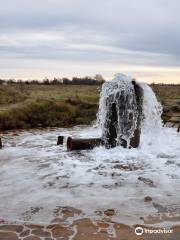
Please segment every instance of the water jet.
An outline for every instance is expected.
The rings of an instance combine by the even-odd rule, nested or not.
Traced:
[[[122,146],[126,148],[134,147],[135,148],[139,146],[140,141],[143,101],[143,90],[139,84],[133,79],[125,75],[121,74],[116,74],[113,80],[103,83],[102,90],[100,96],[99,106],[99,110],[97,116],[98,123],[102,130],[102,136],[98,140],[90,139],[76,139],[68,138],[67,142],[67,146],[68,150],[77,150],[90,149],[98,145],[103,145],[107,148],[112,148],[118,146]]]

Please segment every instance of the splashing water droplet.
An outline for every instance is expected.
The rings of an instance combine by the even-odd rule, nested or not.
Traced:
[[[106,147],[114,147],[120,145],[127,147],[130,145],[131,137],[132,139],[136,130],[141,128],[143,133],[151,133],[155,129],[161,132],[162,123],[161,116],[162,112],[162,108],[160,104],[157,100],[155,95],[151,88],[145,83],[135,83],[142,92],[142,105],[141,100],[137,101],[137,94],[133,81],[135,80],[130,77],[123,74],[116,74],[112,81],[106,82],[103,84],[101,94],[100,93],[99,110],[97,116],[97,121],[102,131],[102,138]]]

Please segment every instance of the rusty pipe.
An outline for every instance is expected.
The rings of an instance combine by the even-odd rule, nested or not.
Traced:
[[[91,139],[77,138],[73,139],[72,137],[68,137],[67,142],[67,150],[70,151],[75,150],[79,150],[92,149],[97,146],[99,146],[103,143],[102,142],[101,138],[89,138]]]
[[[180,123],[179,126],[177,130],[177,132],[180,132]]]
[[[0,139],[0,149],[2,149],[2,146],[3,148],[1,137]]]
[[[57,145],[63,145],[64,137],[65,136],[58,136]]]

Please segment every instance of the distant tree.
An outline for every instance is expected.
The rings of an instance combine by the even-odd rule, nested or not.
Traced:
[[[13,79],[9,79],[8,81],[7,79],[7,84],[15,84],[17,82]]]
[[[19,84],[23,84],[24,82],[20,79],[18,79],[17,82]]]
[[[51,82],[51,84],[55,85],[62,84],[62,80],[59,78],[54,78]]]
[[[5,82],[5,80],[0,79],[0,85],[4,84]]]
[[[43,80],[43,84],[48,85],[50,84],[50,82],[48,78],[44,78]]]
[[[96,74],[94,78],[96,81],[97,86],[98,85],[102,85],[105,81],[102,75],[100,74]]]
[[[102,75],[100,74],[96,74],[94,78],[96,81],[104,81],[104,79]]]
[[[72,84],[72,81],[67,78],[63,78],[63,80],[62,78],[63,84],[67,85],[68,84]]]
[[[30,83],[31,84],[37,85],[41,83],[37,80],[31,80]]]

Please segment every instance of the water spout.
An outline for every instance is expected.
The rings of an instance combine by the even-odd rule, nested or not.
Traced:
[[[102,130],[102,139],[106,147],[109,148],[115,147],[120,145],[124,147],[138,147],[140,141],[140,137],[142,116],[143,91],[140,85],[136,83],[136,81],[129,77],[125,75],[121,74],[116,74],[113,80],[103,84],[101,93],[100,98],[98,116],[98,121]]]

